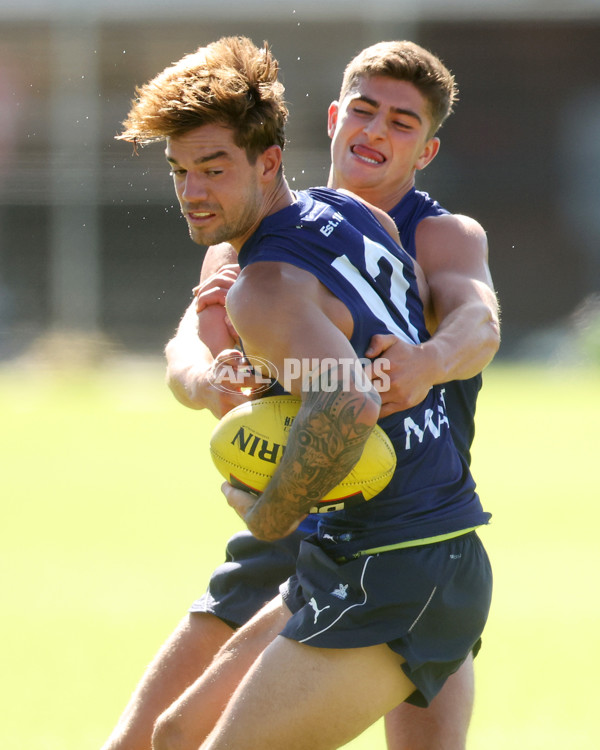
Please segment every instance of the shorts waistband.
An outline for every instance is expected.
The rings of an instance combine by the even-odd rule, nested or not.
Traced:
[[[428,544],[441,542],[467,534],[480,527],[476,526],[440,535],[420,539],[408,540],[388,545],[358,551],[349,557],[335,558],[339,562],[343,562],[352,559],[356,559],[363,556],[371,555],[407,548],[426,545]]]

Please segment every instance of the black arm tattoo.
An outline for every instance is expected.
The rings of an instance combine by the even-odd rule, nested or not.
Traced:
[[[318,388],[308,393],[294,421],[284,455],[273,478],[245,520],[253,535],[265,539],[276,539],[287,534],[292,525],[301,518],[348,474],[360,458],[366,441],[373,428],[380,403],[379,395],[374,391],[360,392],[353,388],[344,390],[341,368],[338,368],[339,378],[335,379],[336,371],[330,371],[328,382],[339,382],[334,390],[325,392]]]

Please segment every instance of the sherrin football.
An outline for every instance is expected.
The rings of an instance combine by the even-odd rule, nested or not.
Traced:
[[[263,491],[270,480],[283,454],[292,424],[301,404],[299,397],[282,395],[262,398],[237,406],[226,414],[217,424],[210,439],[210,451],[213,462],[222,476],[232,485],[257,494]],[[343,509],[371,499],[387,486],[395,470],[396,457],[393,445],[384,431],[377,425],[369,436],[360,459],[346,478],[324,497],[318,505],[310,509],[310,513],[329,512]]]

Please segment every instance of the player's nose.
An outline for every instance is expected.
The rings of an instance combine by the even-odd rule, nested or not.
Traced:
[[[187,172],[181,190],[181,195],[183,199],[189,202],[200,199],[206,199],[208,194],[206,179],[204,176],[195,174],[192,172]]]

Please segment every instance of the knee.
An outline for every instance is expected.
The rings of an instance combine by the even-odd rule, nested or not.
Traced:
[[[177,715],[166,710],[157,720],[154,726],[152,737],[152,750],[182,750],[184,747],[184,735]]]

